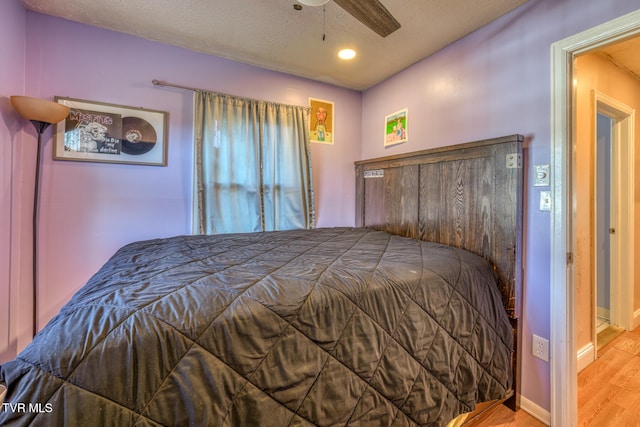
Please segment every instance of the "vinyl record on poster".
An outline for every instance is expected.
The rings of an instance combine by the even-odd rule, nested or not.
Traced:
[[[137,117],[124,117],[122,120],[122,152],[131,155],[138,155],[146,153],[153,149],[157,141],[157,135],[155,130],[151,124],[145,120]]]

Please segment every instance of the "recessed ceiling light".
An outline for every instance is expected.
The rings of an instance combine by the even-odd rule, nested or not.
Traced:
[[[356,55],[356,54],[355,50],[351,49],[343,49],[338,52],[338,56],[342,59],[347,60],[353,59]]]
[[[308,6],[320,6],[324,5],[330,1],[328,0],[298,0],[299,2],[300,3],[301,3]]]

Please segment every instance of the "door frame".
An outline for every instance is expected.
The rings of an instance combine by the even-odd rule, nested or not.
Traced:
[[[640,10],[623,16],[552,44],[551,49],[551,131],[552,193],[550,267],[551,343],[550,389],[551,426],[577,426],[577,359],[574,332],[575,328],[573,266],[572,256],[574,231],[572,218],[571,189],[573,177],[571,152],[574,146],[575,128],[575,116],[573,76],[573,64],[576,56],[629,37],[640,34]]]
[[[634,140],[635,113],[634,109],[619,101],[594,89],[592,94],[593,116],[594,154],[596,150],[597,138],[595,127],[596,117],[599,112],[613,119],[611,143],[612,151],[611,180],[611,189],[615,206],[612,206],[611,215],[615,228],[614,241],[611,246],[611,303],[611,323],[619,326],[629,331],[633,329],[633,290],[634,266],[633,261],[634,247],[634,195],[634,161],[635,157]],[[594,293],[594,308],[598,304]],[[594,344],[596,332],[594,327]],[[596,248],[598,243],[596,238]]]
[[[591,143],[594,167],[591,187],[594,189],[592,205],[593,217],[592,230],[593,244],[592,248],[593,254],[592,270],[593,283],[591,287],[593,314],[591,321],[591,344],[593,351],[589,363],[597,359],[599,345],[597,336],[600,330],[598,326],[601,316],[601,311],[603,307],[600,303],[602,281],[607,281],[606,285],[608,304],[606,308],[606,319],[609,326],[616,325],[619,317],[617,294],[618,274],[612,263],[617,259],[617,247],[615,243],[615,232],[611,234],[611,229],[617,227],[615,214],[617,207],[617,184],[616,177],[611,174],[616,169],[617,155],[616,140],[617,136],[615,126],[618,120],[612,114],[608,114],[610,104],[606,95],[596,90],[591,90],[591,115],[590,121],[592,138]],[[609,123],[608,132],[608,147],[601,147],[600,116],[606,117]],[[608,278],[600,270],[604,265],[608,266]],[[601,249],[605,245],[609,247],[606,252]],[[605,218],[601,218],[600,213],[604,214]],[[606,217],[610,218],[605,225]],[[579,362],[578,373],[581,370]]]

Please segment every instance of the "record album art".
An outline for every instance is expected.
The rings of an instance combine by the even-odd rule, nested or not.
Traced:
[[[168,113],[164,111],[78,99],[54,96],[56,102],[69,108],[69,115],[54,126],[53,156],[54,160],[63,160],[160,166],[167,166],[167,119]]]
[[[122,122],[122,152],[131,155],[138,155],[146,153],[150,151],[155,147],[157,140],[157,135],[155,130],[151,124],[142,118],[134,117],[123,117]]]

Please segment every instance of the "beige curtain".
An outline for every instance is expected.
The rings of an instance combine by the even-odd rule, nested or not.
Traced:
[[[194,118],[195,138],[195,185],[194,232],[200,234],[270,231],[313,227],[315,222],[309,136],[308,129],[309,111],[306,107],[290,106],[197,90],[195,94]]]

